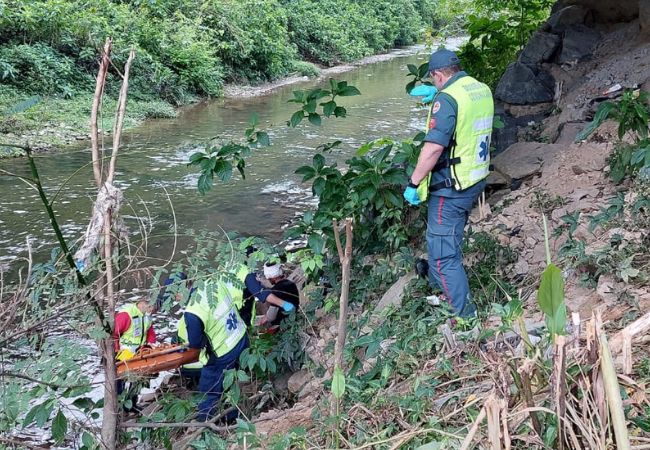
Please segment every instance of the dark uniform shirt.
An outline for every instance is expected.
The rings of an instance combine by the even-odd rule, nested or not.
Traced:
[[[424,141],[439,144],[445,148],[439,160],[448,159],[450,154],[449,147],[455,132],[458,110],[457,102],[449,95],[443,92],[439,92],[434,99],[432,108],[431,121],[428,125],[430,128],[427,133]],[[444,188],[434,191],[433,194],[437,196],[448,197],[474,197],[479,193],[484,190],[486,183],[484,179],[478,183],[462,191],[458,191],[453,188]],[[432,173],[430,185],[433,185],[451,177],[451,169],[447,167]],[[441,90],[447,87],[460,78],[467,76],[467,72],[461,71],[452,76],[445,84]]]

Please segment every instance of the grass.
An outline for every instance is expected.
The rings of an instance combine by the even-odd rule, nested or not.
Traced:
[[[88,138],[90,113],[92,101],[92,93],[80,93],[68,98],[51,96],[41,97],[31,95],[3,86],[0,90],[0,142],[29,144],[39,148],[50,148],[67,145],[78,139]],[[129,99],[124,127],[129,128],[137,126],[147,119],[160,118],[174,118],[177,114],[175,108],[170,104],[161,100],[153,100]],[[107,130],[112,130],[116,103],[116,98],[107,95],[104,99],[103,112],[99,127]],[[20,155],[14,149],[0,148],[0,157],[15,156]]]

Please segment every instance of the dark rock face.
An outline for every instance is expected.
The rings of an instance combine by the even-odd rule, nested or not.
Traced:
[[[595,30],[582,25],[574,25],[565,30],[562,42],[562,48],[558,60],[559,63],[566,63],[572,61],[578,61],[583,60],[591,56],[596,45],[601,38],[601,34]]]
[[[559,34],[566,30],[569,27],[580,24],[584,24],[589,10],[577,5],[572,5],[560,9],[552,14],[548,20],[547,25],[551,32]]]
[[[561,39],[559,35],[545,32],[539,31],[534,33],[519,57],[520,62],[530,65],[539,64],[550,60],[560,45]]]
[[[555,82],[552,76],[546,71],[537,67],[524,64],[520,62],[515,62],[510,64],[499,82],[494,95],[497,99],[508,103],[518,105],[548,102],[552,101],[554,97]]]

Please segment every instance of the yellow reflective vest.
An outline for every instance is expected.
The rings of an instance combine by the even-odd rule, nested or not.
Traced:
[[[240,317],[232,294],[233,290],[228,288],[224,283],[217,283],[210,281],[205,281],[193,295],[194,301],[187,305],[186,311],[195,315],[203,322],[204,332],[208,340],[208,344],[213,353],[218,357],[223,356],[234,348],[246,334],[246,326]]]
[[[139,347],[143,345],[146,341],[148,331],[152,324],[151,316],[143,314],[136,304],[127,304],[120,309],[119,312],[126,312],[129,316],[131,321],[130,326],[120,337],[119,342],[120,346],[120,350],[124,349],[128,349],[135,354]]]
[[[483,180],[489,175],[490,155],[490,143],[494,112],[494,108],[492,94],[488,86],[469,76],[463,76],[441,91],[453,97],[458,106],[456,127],[454,137],[455,143],[451,144],[449,159],[460,158],[460,162],[451,166],[451,172],[456,190],[464,190]]]
[[[450,144],[448,158],[453,161],[458,158],[459,162],[450,166],[450,170],[454,188],[459,191],[469,188],[487,177],[489,173],[490,159],[490,143],[494,111],[492,94],[488,86],[469,76],[462,76],[441,91],[452,97],[456,101],[458,110],[454,135]],[[428,198],[431,173],[418,186],[419,199],[423,201]],[[428,114],[426,132],[428,132],[435,100],[433,101]]]

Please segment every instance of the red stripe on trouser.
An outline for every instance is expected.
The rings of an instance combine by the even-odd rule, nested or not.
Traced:
[[[449,291],[445,278],[441,271],[441,261],[439,258],[437,261],[437,269],[446,295],[446,299],[450,306],[452,304],[452,300]]]
[[[444,276],[441,271],[441,259],[436,260],[437,264],[437,268],[446,296],[447,301],[451,306],[451,298],[447,284]],[[442,223],[442,214],[444,203],[444,197],[439,197],[438,214],[438,224],[441,225]]]

